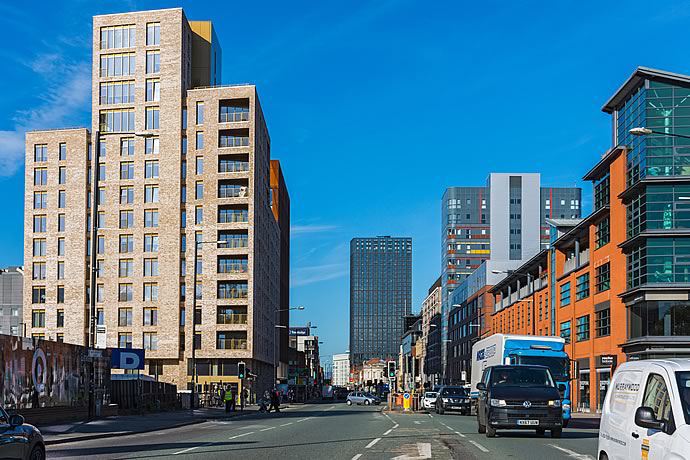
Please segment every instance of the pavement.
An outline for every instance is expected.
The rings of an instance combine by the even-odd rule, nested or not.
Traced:
[[[489,438],[477,432],[476,417],[448,413],[444,415],[421,413],[383,413],[381,406],[348,406],[340,402],[292,406],[276,414],[252,412],[239,417],[210,419],[197,424],[162,430],[120,436],[116,439],[90,439],[48,446],[47,458],[63,458],[96,457],[100,459],[143,458],[232,458],[255,459],[278,458],[291,459],[320,458],[354,460],[385,459],[403,460],[420,459],[488,459],[503,458],[541,460],[564,458],[584,460],[596,458],[598,431],[591,428],[566,428],[561,439],[537,435],[532,431],[499,431],[497,438]]]

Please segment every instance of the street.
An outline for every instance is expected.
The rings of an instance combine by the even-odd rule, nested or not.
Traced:
[[[241,458],[253,459],[280,458],[292,459],[319,458],[355,460],[378,459],[450,459],[454,458],[473,459],[513,458],[517,459],[596,458],[597,430],[572,428],[564,430],[562,439],[553,439],[548,436],[538,437],[532,432],[499,432],[498,437],[491,439],[477,432],[476,417],[449,414],[443,415],[420,413],[384,413],[381,406],[347,406],[342,402],[293,406],[279,414],[252,414],[228,420],[209,421],[204,423],[180,428],[107,439],[68,443],[48,446],[47,458],[64,458],[97,457],[101,459],[177,457],[181,458]]]

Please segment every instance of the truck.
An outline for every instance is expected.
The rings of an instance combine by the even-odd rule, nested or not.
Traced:
[[[570,360],[565,350],[565,341],[562,337],[554,336],[538,336],[503,334],[494,334],[475,343],[472,348],[471,381],[471,387],[470,396],[473,403],[473,407],[477,408],[477,400],[479,393],[477,386],[485,368],[497,365],[541,365],[549,368],[558,387],[562,394],[561,403],[563,418],[563,427],[567,427],[571,416],[571,403]]]

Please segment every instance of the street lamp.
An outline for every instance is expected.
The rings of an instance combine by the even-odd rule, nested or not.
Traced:
[[[629,133],[635,136],[642,136],[652,134],[656,134],[663,135],[671,137],[677,137],[690,139],[689,135],[678,134],[674,133],[668,133],[661,131],[656,131],[649,128],[643,127],[636,127],[629,130]]]
[[[276,355],[276,349],[278,345],[276,338],[276,331],[279,329],[290,329],[287,325],[274,324],[274,332],[273,336],[274,342],[273,352],[274,384],[278,383],[277,382],[278,366]],[[301,311],[306,308],[303,306],[298,306],[281,309],[275,309],[274,311],[277,319],[277,313],[286,311],[297,310]],[[276,319],[276,324],[278,321]]]
[[[194,251],[193,262],[194,266],[193,279],[193,283],[192,320],[192,385],[190,406],[190,410],[193,412],[195,404],[195,397],[197,382],[196,349],[196,318],[197,296],[197,284],[198,272],[197,268],[198,260],[198,250],[201,245],[206,244],[214,244],[218,247],[227,245],[227,241],[222,240],[210,241],[197,241],[195,238],[194,247]]]

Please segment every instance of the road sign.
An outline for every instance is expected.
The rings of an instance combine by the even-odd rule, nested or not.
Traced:
[[[403,409],[407,411],[408,410],[411,408],[411,397],[410,393],[406,392],[403,395]]]
[[[137,369],[144,370],[144,349],[131,349],[117,348],[112,350],[111,359],[111,367],[115,369]]]

